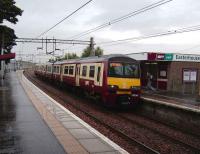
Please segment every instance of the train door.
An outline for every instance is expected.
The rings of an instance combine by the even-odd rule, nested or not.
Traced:
[[[76,69],[76,86],[77,86],[81,85],[79,84],[80,76],[80,64],[77,64]]]
[[[102,86],[103,78],[103,65],[104,67],[103,63],[98,63],[94,66],[96,66],[95,69],[95,77],[94,84],[97,86]]]
[[[61,82],[63,82],[63,78],[64,66],[62,65],[60,65],[60,78]]]

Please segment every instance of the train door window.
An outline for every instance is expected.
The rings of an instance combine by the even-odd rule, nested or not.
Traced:
[[[80,67],[79,65],[78,75],[80,75]]]
[[[58,73],[58,67],[56,65],[55,73]]]
[[[74,67],[75,66],[70,66],[69,69],[69,74],[72,75],[73,75]]]
[[[86,76],[87,72],[87,66],[83,66],[82,72],[82,76]]]
[[[61,72],[59,73],[64,74],[64,70],[63,66],[60,66],[60,70]]]
[[[101,81],[100,80],[101,72],[101,67],[99,66],[97,70],[97,82]]]
[[[54,66],[53,69],[53,73],[57,72],[56,71],[56,66]]]
[[[95,66],[90,66],[90,68],[89,77],[94,78],[95,70]]]
[[[64,74],[68,74],[69,70],[69,68],[70,67],[66,66],[65,65]]]
[[[51,66],[46,67],[48,68],[48,72],[51,72]]]

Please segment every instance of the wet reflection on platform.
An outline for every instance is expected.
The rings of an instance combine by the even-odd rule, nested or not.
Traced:
[[[35,109],[26,95],[17,78],[16,73],[12,72],[7,75],[6,79],[0,81],[0,153],[65,153],[61,146],[58,142],[56,138],[52,133],[50,129],[49,129],[41,118],[39,114]]]

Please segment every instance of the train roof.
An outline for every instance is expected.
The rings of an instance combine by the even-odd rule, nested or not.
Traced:
[[[125,55],[121,54],[112,54],[108,55],[98,56],[88,57],[84,58],[74,59],[59,61],[55,63],[54,64],[54,65],[58,64],[71,63],[78,63],[91,62],[95,62],[108,61],[110,59],[120,57],[118,58],[122,57],[129,58],[135,61],[136,61],[136,60],[129,57]]]

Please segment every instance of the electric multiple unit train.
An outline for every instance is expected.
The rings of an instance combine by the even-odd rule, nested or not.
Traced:
[[[134,106],[139,103],[140,99],[141,88],[140,77],[140,70],[139,63],[135,60],[127,56],[123,55],[107,55],[105,56],[98,56],[86,58],[70,60],[60,61],[61,62],[50,63],[42,65],[36,65],[35,74],[40,77],[50,80],[54,82],[57,82],[62,85],[66,85],[88,93],[90,95],[94,96],[98,96],[101,100],[101,102],[109,106],[117,106],[119,105]]]

